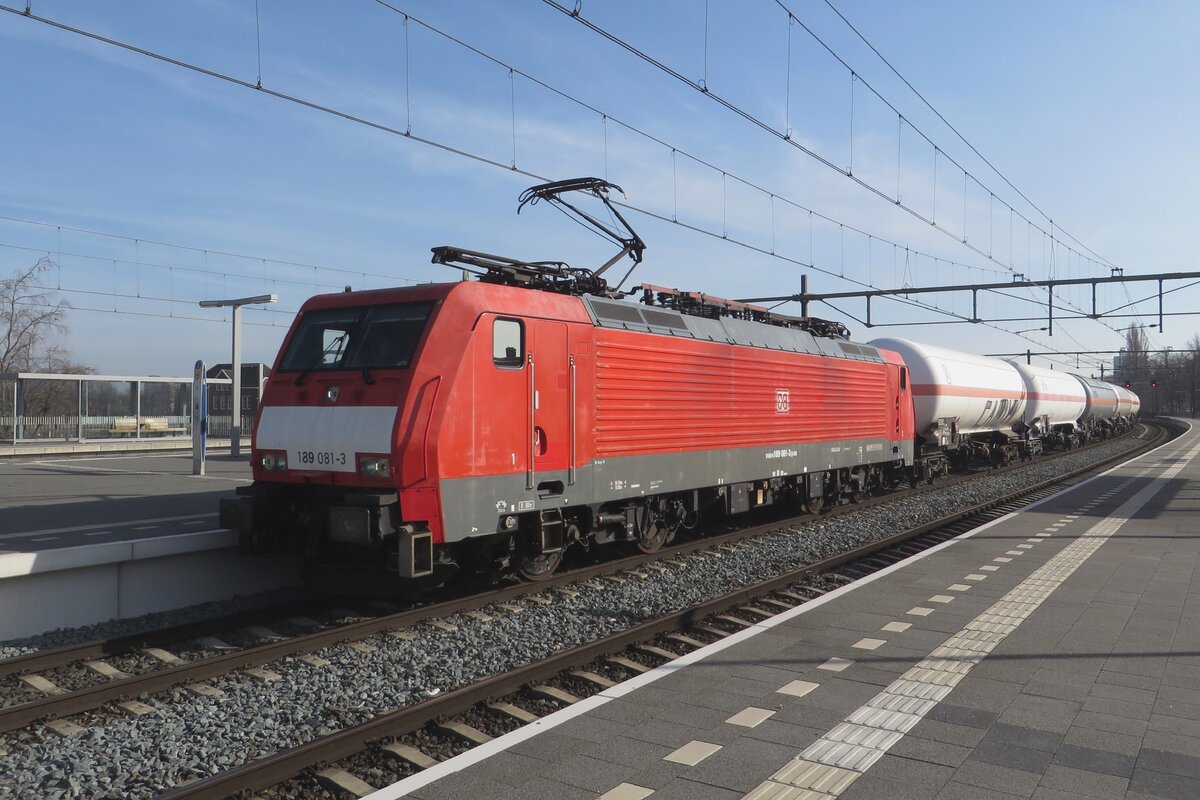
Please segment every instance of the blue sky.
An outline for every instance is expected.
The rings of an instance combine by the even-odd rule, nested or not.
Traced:
[[[1013,269],[1032,278],[1107,275],[1109,270],[1069,238],[1055,250],[1003,203],[1048,231],[1051,225],[953,135],[820,0],[788,0],[784,5],[905,116],[903,123],[771,0],[709,0],[687,0],[581,3],[582,15],[752,115],[838,166],[847,167],[894,199],[881,198],[537,0],[496,3],[418,0],[391,3],[420,23],[369,0],[334,2],[259,0],[262,85],[498,162],[494,166],[5,13],[0,18],[0,272],[8,274],[48,254],[59,267],[44,277],[73,307],[66,343],[77,360],[104,373],[186,375],[195,359],[226,360],[228,328],[220,312],[199,310],[197,300],[276,291],[281,301],[272,311],[248,311],[244,358],[271,361],[296,307],[316,292],[455,278],[455,273],[428,264],[429,247],[445,244],[584,266],[603,263],[610,247],[541,206],[515,216],[516,196],[534,180],[505,166],[554,179],[595,173],[623,186],[633,210],[628,217],[650,246],[634,280],[734,297],[787,294],[807,271],[812,291],[1010,280]],[[1200,7],[1192,3],[892,3],[837,0],[836,5],[950,122],[1061,228],[1130,274],[1196,270],[1189,243],[1198,209],[1191,181],[1200,173],[1198,83],[1192,36],[1200,27]],[[33,0],[34,14],[256,83],[260,58],[252,0],[139,0],[117,4]],[[1035,330],[1023,338],[982,325],[864,327],[861,300],[811,310],[847,322],[857,340],[899,335],[981,351],[1116,349],[1121,336],[1092,321],[1056,323],[1054,337]],[[1180,348],[1200,326],[1192,317],[1171,317],[1153,344]],[[933,312],[881,303],[874,307],[875,322],[933,321]],[[986,315],[1038,316],[1035,305],[993,297],[981,306]],[[1200,291],[1179,291],[1167,299],[1167,311],[1195,310]],[[895,206],[896,189],[904,203],[947,229],[949,236]],[[1100,308],[1128,302],[1122,289],[1101,289]],[[1073,289],[1055,304],[1090,305],[1088,289]],[[960,314],[969,310],[967,297],[935,300]],[[436,33],[432,27],[490,55],[499,65]],[[1044,321],[1002,323],[1010,330],[1037,329]],[[1134,300],[1153,291],[1143,284],[1128,287]],[[979,179],[965,181],[950,157]]]

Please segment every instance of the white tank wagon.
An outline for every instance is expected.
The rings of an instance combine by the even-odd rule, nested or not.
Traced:
[[[1128,415],[1130,419],[1136,418],[1140,412],[1140,396],[1131,391],[1127,391],[1130,397],[1130,408],[1128,412]]]
[[[1108,426],[1111,420],[1120,415],[1120,406],[1124,389],[1104,381],[1081,375],[1074,375],[1084,387],[1088,402],[1080,421],[1082,426]],[[1124,403],[1128,405],[1127,398]]]
[[[917,465],[918,477],[933,477],[949,466],[948,454],[965,462],[973,457],[986,458],[992,463],[1005,463],[1015,457],[1027,458],[1040,452],[1040,443],[1018,434],[1025,410],[1027,392],[1021,375],[1012,364],[1002,360],[897,338],[881,338],[870,341],[873,346],[898,352],[909,367],[914,408],[914,428],[922,454]]]
[[[1114,417],[1120,427],[1127,427],[1131,421],[1137,417],[1140,409],[1140,397],[1135,393],[1121,386],[1113,385],[1117,395]]]
[[[1078,377],[1071,374],[1037,366],[1009,361],[1021,376],[1025,386],[1027,397],[1022,423],[1032,436],[1040,437],[1047,443],[1068,449],[1082,443],[1083,437],[1075,431],[1084,413],[1088,403],[1086,390]]]
[[[1091,434],[1106,438],[1109,433],[1114,431],[1119,432],[1128,428],[1135,417],[1140,404],[1137,395],[1121,386],[1084,376],[1076,376],[1083,384],[1088,394],[1088,406],[1080,422],[1082,427]]]

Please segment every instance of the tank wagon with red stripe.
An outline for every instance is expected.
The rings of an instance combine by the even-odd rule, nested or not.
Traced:
[[[885,338],[872,340],[872,345],[899,353],[911,371],[917,458],[912,468],[918,478],[931,478],[948,472],[953,466],[966,467],[973,461],[983,460],[995,464],[1034,457],[1048,447],[1067,449],[1126,428],[1136,414],[1137,396],[1122,387],[1082,376],[901,339]]]
[[[1048,446],[1065,447],[1075,444],[1070,437],[1078,435],[1079,421],[1083,416],[1088,405],[1088,398],[1085,385],[1080,378],[1074,375],[1037,366],[1010,361],[1014,369],[1021,375],[1026,391],[1027,401],[1021,425],[1017,429],[1018,433],[1027,431]]]

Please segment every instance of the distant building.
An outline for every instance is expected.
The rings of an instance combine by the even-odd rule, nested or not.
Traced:
[[[241,395],[240,408],[243,419],[252,419],[256,413],[260,395],[270,372],[270,367],[262,363],[242,363],[241,368]],[[228,416],[232,410],[232,384],[208,384],[208,416]],[[216,378],[228,380],[232,378],[232,365],[228,363],[216,365],[208,369],[206,376],[211,379]]]

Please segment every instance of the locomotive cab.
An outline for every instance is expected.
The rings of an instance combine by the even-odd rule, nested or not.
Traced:
[[[482,560],[528,526],[530,512],[552,513],[569,501],[576,478],[576,354],[572,351],[571,323],[591,327],[576,298],[472,282],[463,282],[402,289],[319,296],[305,304],[287,337],[261,402],[252,445],[253,483],[221,503],[222,524],[237,531],[244,553],[289,552],[303,556],[313,581],[332,587],[382,578],[381,592],[393,590],[395,578],[438,582],[469,562]],[[562,526],[542,524],[539,552],[560,549]],[[473,548],[457,546],[471,539]]]
[[[399,480],[422,471],[425,431],[414,426],[423,410],[427,413],[440,376],[427,374],[418,355],[429,346],[448,287],[444,286],[319,296],[306,302],[288,334],[260,403],[251,452],[253,484],[237,489],[238,497],[221,501],[221,523],[237,531],[243,552],[282,552],[303,555],[307,563],[374,564],[384,555],[412,578],[433,573],[430,520],[409,521],[401,512]],[[454,348],[453,337],[444,337],[443,347]],[[408,504],[417,512],[427,505],[418,501]]]

